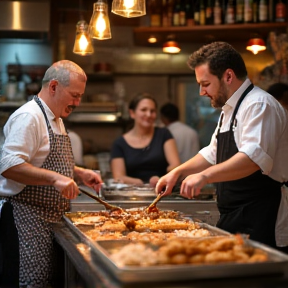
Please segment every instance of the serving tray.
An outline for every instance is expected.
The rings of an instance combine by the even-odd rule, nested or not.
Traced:
[[[249,263],[227,263],[195,265],[191,264],[173,265],[161,265],[144,267],[138,266],[126,266],[120,267],[112,260],[110,251],[119,249],[130,242],[126,240],[108,240],[106,241],[97,241],[92,244],[94,253],[98,256],[110,272],[120,281],[124,283],[177,281],[202,279],[223,278],[243,277],[264,275],[283,274],[288,267],[288,256],[272,248],[251,240],[247,240],[250,246],[264,250],[268,255],[269,261],[265,262]]]

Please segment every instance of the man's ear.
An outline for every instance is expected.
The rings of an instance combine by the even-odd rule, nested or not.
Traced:
[[[224,78],[226,82],[230,84],[232,82],[234,75],[234,73],[232,69],[228,69],[224,72],[225,74]]]

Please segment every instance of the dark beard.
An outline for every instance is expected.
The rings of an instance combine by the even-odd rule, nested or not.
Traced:
[[[218,92],[217,98],[212,100],[211,101],[211,106],[214,108],[222,108],[225,104],[227,100],[228,96],[227,90],[224,84],[223,80],[220,81],[220,86]]]

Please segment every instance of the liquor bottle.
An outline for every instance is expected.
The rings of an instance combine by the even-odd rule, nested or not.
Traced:
[[[244,22],[247,23],[252,23],[253,19],[253,7],[252,9],[253,5],[253,0],[244,0]]]
[[[275,21],[278,22],[285,22],[286,14],[286,5],[281,1],[283,0],[278,0],[278,2],[277,2],[275,10],[276,10],[275,17]]]
[[[234,24],[235,22],[235,7],[233,1],[234,0],[228,0],[226,11],[226,16],[225,21],[226,19],[225,23],[228,24]]]
[[[212,25],[213,23],[213,11],[212,0],[207,0],[207,2],[205,10],[205,24],[208,25]]]
[[[161,26],[161,16],[162,1],[160,0],[150,0],[150,8],[149,6],[150,12],[150,26],[154,27],[158,27]]]
[[[199,21],[200,23],[198,24],[202,25],[205,25],[206,23],[206,13],[205,4],[204,0],[200,0],[200,17]]]
[[[167,27],[168,25],[168,0],[162,0],[162,25],[163,27]]]
[[[194,4],[194,21],[195,25],[200,25],[200,0],[196,0]]]
[[[259,13],[258,8],[258,0],[253,0],[252,7],[252,21],[253,23],[257,23],[258,21],[258,17]]]
[[[269,22],[274,22],[275,20],[275,9],[274,0],[269,0],[268,9],[268,18]]]
[[[219,25],[223,23],[222,18],[222,8],[220,4],[220,1],[219,0],[215,0],[215,4],[213,10],[213,22],[215,25]]]
[[[179,26],[180,24],[180,14],[181,4],[180,0],[176,0],[174,4],[173,11],[173,26]]]
[[[243,23],[244,21],[244,0],[236,0],[236,23]]]
[[[267,0],[260,0],[259,5],[259,22],[268,22],[268,9]]]
[[[186,24],[188,27],[193,26],[195,25],[194,20],[194,14],[193,1],[189,0],[186,0],[185,8],[186,16]]]
[[[182,26],[186,26],[186,13],[185,4],[184,0],[180,0],[180,4],[179,19],[179,25]]]
[[[174,0],[168,0],[167,7],[168,22],[168,26],[173,26],[173,14]]]

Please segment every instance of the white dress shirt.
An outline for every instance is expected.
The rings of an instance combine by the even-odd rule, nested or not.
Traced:
[[[49,138],[47,126],[43,112],[34,100],[31,100],[15,111],[9,118],[3,129],[5,140],[1,153],[0,162],[0,174],[12,167],[26,162],[36,167],[41,167],[49,153],[50,148],[49,143]],[[22,191],[25,185],[6,178],[0,175],[0,195],[14,195]],[[66,131],[63,122],[61,118],[56,119],[54,114],[45,103],[39,98],[43,106],[53,131],[57,134],[61,134],[65,135]]]
[[[249,92],[242,102],[236,115],[237,124],[234,130],[234,138],[239,151],[244,153],[261,168],[263,174],[267,175],[278,182],[283,182],[288,180],[288,171],[287,167],[288,159],[288,113],[275,98],[258,87],[254,86],[253,90]],[[236,105],[243,92],[251,83],[248,78],[232,96],[231,96],[222,108],[222,112],[224,115],[221,130],[219,131],[224,132],[229,130],[231,118]],[[216,165],[216,158],[217,142],[216,135],[218,130],[219,122],[215,130],[209,145],[198,152],[210,163]]]
[[[189,126],[179,121],[175,121],[167,126],[167,127],[173,136],[176,142],[177,148],[179,155],[181,163],[183,163],[195,156],[199,151],[200,147],[199,146],[199,140],[198,133],[193,129]]]

